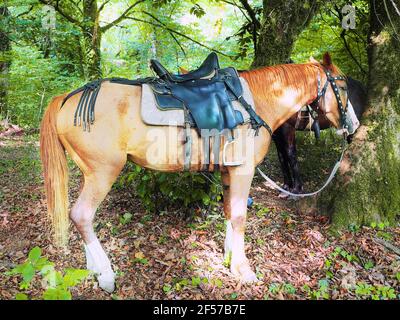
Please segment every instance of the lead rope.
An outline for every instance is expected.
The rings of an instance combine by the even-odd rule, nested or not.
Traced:
[[[319,193],[325,189],[328,186],[335,176],[339,168],[345,152],[346,150],[346,140],[344,139],[342,143],[342,152],[339,159],[333,168],[329,177],[325,183],[321,188],[314,192],[310,193],[306,193],[298,194],[292,193],[282,188],[275,182],[262,172],[261,169],[257,168],[257,169],[260,174],[267,182],[268,183],[263,183],[267,186],[269,186],[289,196],[297,197],[301,198],[304,197],[313,196]]]

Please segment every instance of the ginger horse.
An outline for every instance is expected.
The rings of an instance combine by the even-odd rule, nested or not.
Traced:
[[[41,124],[40,141],[41,158],[43,163],[48,212],[53,224],[57,243],[66,245],[70,218],[83,238],[88,268],[96,273],[100,287],[109,292],[114,290],[115,276],[110,262],[93,229],[93,221],[96,210],[111,188],[128,159],[141,166],[159,171],[174,172],[183,170],[184,146],[180,138],[183,128],[147,126],[140,117],[141,97],[141,86],[128,86],[104,82],[99,93],[96,106],[96,119],[89,134],[73,124],[74,113],[81,94],[72,97],[60,108],[65,95],[55,97],[48,106]],[[252,93],[258,114],[274,131],[303,106],[315,101],[319,89],[318,80],[323,84],[328,80],[326,70],[333,76],[339,75],[339,71],[332,63],[329,54],[325,54],[322,64],[315,62],[296,65],[281,65],[243,72],[241,76],[246,80]],[[246,125],[242,125],[236,130],[243,133],[241,143],[246,149],[243,165],[233,167],[220,166],[224,188],[224,211],[227,222],[225,246],[225,254],[231,253],[231,273],[243,281],[250,282],[257,280],[245,254],[244,238],[247,208],[246,204],[256,165],[262,161],[267,154],[272,137],[265,128],[261,128],[258,135]],[[80,195],[69,213],[68,206],[68,171],[65,150],[83,173],[84,181]],[[334,127],[339,127],[341,116],[338,97],[334,95],[332,82],[327,88],[321,100],[321,108]],[[191,171],[200,170],[203,157],[200,138],[196,139],[198,133],[192,128],[193,145]],[[340,99],[345,106],[347,97],[346,92],[340,92]],[[345,81],[337,79],[337,84],[345,85]]]

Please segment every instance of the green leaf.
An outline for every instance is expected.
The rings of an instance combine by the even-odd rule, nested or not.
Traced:
[[[35,264],[39,259],[41,255],[41,251],[42,252],[40,248],[36,246],[29,252],[28,258],[32,264]]]
[[[70,300],[72,299],[72,295],[71,294],[68,290],[61,288],[48,288],[43,294],[43,299],[46,300]]]
[[[201,278],[199,277],[192,277],[192,285],[195,286],[199,286],[201,282]]]
[[[82,281],[88,276],[90,272],[89,270],[79,269],[68,269],[63,279],[63,284],[65,288],[73,287],[74,286],[78,284]]]
[[[30,282],[33,278],[35,274],[35,270],[34,267],[30,264],[26,264],[23,270],[22,269],[22,274],[23,280],[25,283],[29,285]]]
[[[218,288],[221,288],[223,284],[222,280],[218,279],[216,279],[215,278],[214,283]]]
[[[194,5],[190,10],[190,13],[194,15],[199,18],[200,18],[205,15],[205,11],[204,10],[200,5],[196,4],[195,3],[195,7]]]
[[[228,254],[227,253],[223,262],[223,265],[227,268],[229,268],[231,263],[232,255],[232,251],[229,251]]]
[[[46,257],[43,257],[39,258],[35,265],[35,269],[38,270],[42,270],[45,266],[49,266],[50,267],[54,265],[53,263],[49,262],[47,258]]]
[[[29,300],[27,295],[23,293],[18,293],[17,295],[16,293],[15,299],[18,300]]]
[[[55,288],[58,286],[63,284],[64,282],[64,280],[62,275],[60,272],[54,270],[47,272],[44,278],[47,282],[50,288]]]
[[[166,293],[170,292],[172,288],[172,286],[168,284],[165,284],[163,287],[163,291]]]

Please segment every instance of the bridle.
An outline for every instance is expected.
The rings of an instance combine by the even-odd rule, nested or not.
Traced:
[[[329,83],[332,88],[337,101],[338,106],[340,114],[340,121],[341,129],[343,129],[344,134],[347,135],[348,133],[348,125],[346,119],[346,111],[348,107],[349,98],[347,92],[347,87],[339,87],[336,83],[336,81],[345,81],[346,83],[346,78],[342,76],[332,76],[331,72],[323,67],[323,69],[326,75],[327,79],[323,87],[321,89],[321,77],[319,71],[317,77],[317,98],[309,105],[316,105],[317,111],[319,108],[319,103],[321,99],[325,96]],[[346,104],[344,107],[342,101],[340,96],[339,89],[346,91]],[[315,115],[311,114],[315,121]],[[323,111],[324,114],[326,118],[326,111]]]
[[[318,114],[314,115],[311,111],[316,111],[311,107],[316,105],[318,111],[320,99],[325,96],[329,83],[332,88],[335,95],[340,113],[341,128],[343,131],[342,152],[338,160],[332,170],[330,175],[325,183],[321,188],[314,192],[308,193],[296,194],[288,191],[282,188],[275,182],[267,176],[258,168],[257,169],[263,178],[267,181],[267,185],[287,195],[295,197],[300,197],[313,196],[319,193],[326,188],[333,179],[340,166],[342,160],[346,149],[346,138],[349,132],[348,128],[346,112],[349,102],[349,97],[346,91],[346,104],[344,109],[339,92],[339,88],[343,90],[347,91],[347,87],[338,87],[335,81],[341,80],[346,81],[345,77],[339,76],[333,77],[330,71],[323,68],[326,75],[327,79],[323,87],[321,89],[321,78],[318,70],[317,83],[317,98],[310,104],[308,109],[316,124],[318,120]],[[323,112],[326,118],[326,111]]]

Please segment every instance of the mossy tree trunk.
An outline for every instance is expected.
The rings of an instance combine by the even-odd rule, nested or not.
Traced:
[[[387,222],[394,223],[400,215],[400,61],[400,15],[393,1],[371,1],[371,23],[369,39],[369,106],[362,120],[362,125],[358,130],[352,143],[347,152],[334,185],[321,196],[318,202],[320,211],[331,214],[334,229],[352,224],[360,225],[374,222]]]
[[[10,62],[11,64],[10,55],[11,45],[8,37],[6,27],[7,23],[6,21],[9,15],[9,9],[5,6],[0,6],[0,19],[2,22],[0,25],[0,115],[7,116],[7,93],[9,74]]]
[[[255,50],[255,57],[252,66],[253,68],[263,66],[287,63],[290,58],[294,43],[297,37],[309,24],[319,6],[319,1],[315,0],[263,0],[263,17],[257,43]]]

